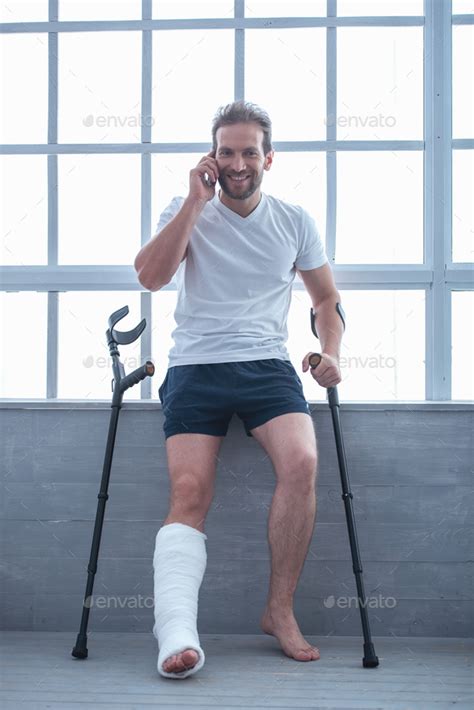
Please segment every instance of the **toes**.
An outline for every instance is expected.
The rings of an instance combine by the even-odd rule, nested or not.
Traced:
[[[319,658],[319,654],[318,650],[313,647],[309,648],[311,649],[302,649],[297,652],[298,656],[297,660],[318,660]]]
[[[192,667],[197,663],[198,657],[197,651],[189,650],[172,656],[167,659],[163,665],[164,672],[180,672],[188,669]]]
[[[191,650],[183,653],[181,657],[181,661],[184,666],[184,668],[188,669],[192,667],[197,663],[198,657],[197,652]]]
[[[190,651],[185,651],[182,655],[183,663],[185,658],[187,663],[193,663],[197,662],[198,658],[198,654],[197,652],[193,650],[188,650]]]
[[[163,664],[163,669],[167,672],[169,672],[170,667],[174,664],[176,657],[177,656],[170,656]]]

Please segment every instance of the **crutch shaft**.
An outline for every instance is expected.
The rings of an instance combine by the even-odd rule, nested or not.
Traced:
[[[96,514],[88,568],[88,574],[82,612],[80,628],[75,646],[72,652],[73,656],[79,658],[87,658],[87,649],[86,645],[88,621],[92,602],[92,595],[95,576],[97,569],[97,563],[105,513],[106,502],[108,498],[108,488],[119,414],[121,406],[120,404],[113,404],[109,427],[104,463]]]
[[[96,571],[104,519],[106,502],[108,498],[108,489],[119,414],[122,404],[123,395],[126,390],[149,376],[153,375],[155,371],[154,363],[148,361],[127,376],[120,360],[120,355],[117,344],[128,345],[135,341],[141,334],[146,326],[145,318],[132,330],[125,332],[120,332],[115,329],[116,324],[129,313],[128,305],[112,313],[108,320],[109,327],[106,332],[106,339],[111,357],[114,376],[112,387],[113,393],[111,407],[111,412],[102,475],[91,547],[89,562],[87,569],[88,573],[81,617],[80,629],[71,655],[76,658],[83,659],[88,657],[87,642],[87,629],[92,599],[93,588]]]
[[[353,495],[351,491],[348,477],[345,453],[340,423],[338,407],[334,405],[331,410],[334,432],[335,430],[336,447],[343,493],[342,498],[344,503],[346,519],[348,528],[354,576],[355,575],[358,594],[359,608],[360,610],[365,642],[369,641],[370,634],[369,625],[365,609],[366,599],[362,577],[363,571],[361,561],[353,507]]]
[[[353,495],[350,489],[343,439],[339,415],[339,400],[337,386],[327,388],[328,403],[331,411],[342,489],[342,497],[344,504],[350,544],[352,562],[358,596],[358,603],[364,639],[364,647],[363,666],[367,668],[377,667],[379,663],[371,638],[370,628],[367,609],[367,602],[363,582],[362,573],[363,573],[357,536],[355,520],[352,503]],[[309,362],[311,369],[317,368],[323,358],[321,353],[312,353],[309,357]],[[310,314],[311,329],[314,335],[319,338],[315,325],[316,314],[311,307]],[[345,315],[340,303],[336,303],[336,311],[342,320],[345,328]]]

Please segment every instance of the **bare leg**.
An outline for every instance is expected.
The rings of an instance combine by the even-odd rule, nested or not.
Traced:
[[[271,577],[267,604],[278,608],[282,611],[290,611],[293,606],[293,598],[309,547],[314,528],[316,508],[316,497],[314,488],[299,488],[291,484],[278,483],[275,489],[268,524],[268,531],[271,554]]]
[[[300,661],[316,660],[320,657],[318,649],[310,645],[302,635],[293,613],[293,598],[309,547],[314,527],[316,507],[316,496],[314,488],[300,487],[290,484],[280,483],[276,486],[269,517],[269,542],[271,550],[271,577],[267,605],[261,621],[262,630],[277,637],[286,655]]]
[[[306,661],[320,659],[319,651],[304,639],[293,613],[293,597],[309,546],[314,527],[316,508],[316,480],[317,456],[315,432],[311,418],[306,413],[294,412],[275,417],[264,424],[252,430],[252,434],[268,454],[273,464],[277,480],[268,522],[268,534],[271,557],[271,576],[267,605],[261,620],[261,626],[264,631],[277,637],[285,654],[297,660]]]
[[[170,436],[166,441],[166,446],[171,487],[171,499],[169,513],[163,525],[178,522],[194,527],[204,533],[204,525],[207,513],[212,501],[218,452],[224,437],[220,437],[201,434],[187,433]],[[179,672],[185,669],[194,667],[199,659],[196,650],[188,649],[167,659],[163,665],[164,670],[170,673]]]

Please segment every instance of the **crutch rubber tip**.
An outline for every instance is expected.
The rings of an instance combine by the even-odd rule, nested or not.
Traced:
[[[364,643],[364,650],[363,667],[368,668],[373,668],[379,666],[379,660],[375,653],[373,643]]]
[[[79,659],[84,659],[88,657],[88,650],[86,644],[87,635],[83,637],[79,634],[76,641],[76,644],[72,651],[72,656]]]
[[[379,665],[379,661],[377,657],[376,657],[372,659],[363,659],[363,667],[368,668],[374,668],[378,666]]]

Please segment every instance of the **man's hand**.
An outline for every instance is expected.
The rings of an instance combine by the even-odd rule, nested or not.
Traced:
[[[309,358],[313,351],[310,351],[304,358],[302,362],[302,368],[305,373],[309,368],[313,378],[317,381],[320,386],[326,388],[335,386],[341,382],[342,378],[338,359],[330,354],[323,352],[321,354],[321,360],[318,366],[314,369],[310,368],[309,362]]]
[[[190,181],[189,198],[193,200],[198,200],[204,202],[211,200],[215,194],[215,186],[219,176],[219,169],[214,156],[214,152],[210,151],[207,155],[202,157],[197,166],[190,171]],[[205,175],[207,175],[209,182],[206,182]]]

